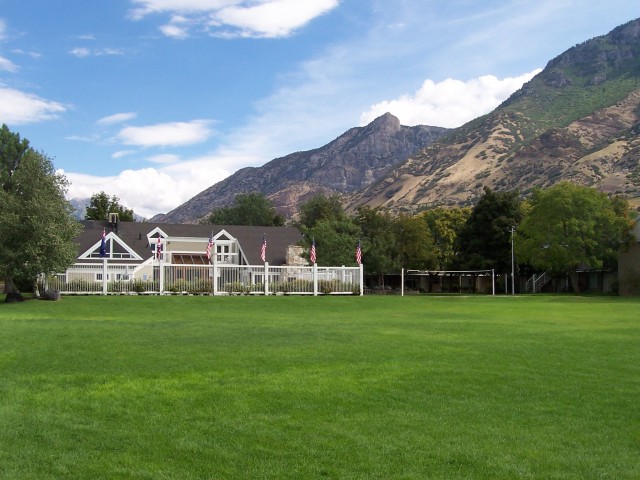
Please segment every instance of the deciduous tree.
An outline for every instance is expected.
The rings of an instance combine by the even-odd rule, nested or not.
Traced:
[[[572,184],[568,182],[562,182],[545,190],[535,190],[530,200],[530,210],[518,228],[515,240],[517,258],[541,270],[557,273],[565,273],[570,276],[574,292],[579,293],[577,269],[582,268],[600,269],[616,263],[617,251],[620,246],[629,241],[633,220],[627,203],[620,198],[609,199],[607,195],[593,189]]]
[[[433,246],[436,256],[436,270],[445,270],[451,268],[456,252],[454,247],[456,239],[460,231],[468,219],[471,212],[470,208],[456,208],[436,208],[421,213],[420,216],[426,224],[431,234],[433,241]]]
[[[469,217],[456,238],[455,247],[458,252],[454,260],[454,267],[470,270],[479,269],[495,269],[497,273],[511,271],[511,227],[518,225],[522,218],[522,204],[517,191],[496,192],[485,186],[483,195],[472,210]]]
[[[213,211],[208,218],[207,223],[221,225],[238,225],[261,226],[280,226],[284,225],[284,217],[276,212],[275,208],[270,200],[266,198],[262,193],[243,193],[236,196],[232,205],[218,209]]]
[[[128,209],[120,204],[120,199],[114,195],[110,197],[103,191],[92,196],[89,204],[85,210],[85,220],[108,220],[108,215],[111,213],[117,213],[120,221],[131,222],[135,221],[134,213],[132,209]]]
[[[43,154],[30,148],[26,140],[20,140],[19,135],[10,133],[3,125],[0,140],[0,175],[3,187],[0,191],[0,277],[4,278],[9,297],[21,295],[15,284],[26,284],[33,285],[36,294],[35,284],[37,276],[42,273],[48,274],[63,271],[76,260],[77,250],[74,241],[81,228],[80,224],[74,220],[72,207],[65,198],[67,182],[65,177],[56,173],[50,159]]]
[[[299,224],[309,228],[314,227],[319,221],[326,220],[343,220],[346,216],[339,195],[332,195],[328,197],[320,194],[313,197],[303,203],[299,208],[300,216]]]

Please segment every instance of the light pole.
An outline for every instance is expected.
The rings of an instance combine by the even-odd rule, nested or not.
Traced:
[[[515,286],[514,273],[514,234],[515,228],[513,225],[511,228],[511,279],[512,295],[516,294],[515,293],[515,291],[514,284]]]

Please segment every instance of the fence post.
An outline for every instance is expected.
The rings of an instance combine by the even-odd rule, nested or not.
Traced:
[[[364,294],[364,280],[363,265],[361,262],[359,265],[359,271],[360,291],[360,296],[363,296]]]
[[[318,295],[318,282],[317,267],[317,263],[313,263],[313,295],[316,296]]]
[[[218,295],[218,280],[217,282],[218,276],[217,254],[217,253],[214,252],[213,259],[213,295],[216,296]]]
[[[265,296],[269,295],[269,274],[268,276],[269,270],[269,266],[268,262],[264,262],[264,292]]]
[[[103,256],[103,264],[102,293],[103,295],[107,295],[107,277],[108,273],[107,262],[107,258]]]
[[[496,293],[495,290],[495,271],[496,270],[492,269],[492,294],[494,297]]]
[[[159,295],[162,295],[164,291],[164,271],[162,263],[162,260],[161,255],[158,261],[159,263]]]

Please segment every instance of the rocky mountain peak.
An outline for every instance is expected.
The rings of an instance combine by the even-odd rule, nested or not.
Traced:
[[[401,125],[399,119],[390,113],[387,112],[381,116],[375,119],[369,124],[365,127],[365,131],[369,134],[374,132],[378,132],[384,134],[392,134],[401,130]]]
[[[319,194],[349,194],[371,185],[389,170],[412,154],[424,148],[449,131],[445,128],[424,126],[407,127],[401,125],[397,117],[386,113],[365,126],[352,128],[324,146],[307,152],[297,152],[271,161],[261,167],[243,169],[195,196],[190,200],[167,214],[154,217],[153,221],[174,222],[196,221],[206,216],[214,209],[230,205],[237,194],[259,192],[268,197],[280,213],[288,217],[295,216],[300,204],[310,197]]]

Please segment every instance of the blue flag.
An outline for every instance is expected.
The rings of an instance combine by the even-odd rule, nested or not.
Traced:
[[[103,230],[101,241],[100,252],[100,257],[103,258],[107,256],[106,251],[106,233],[104,227]]]

